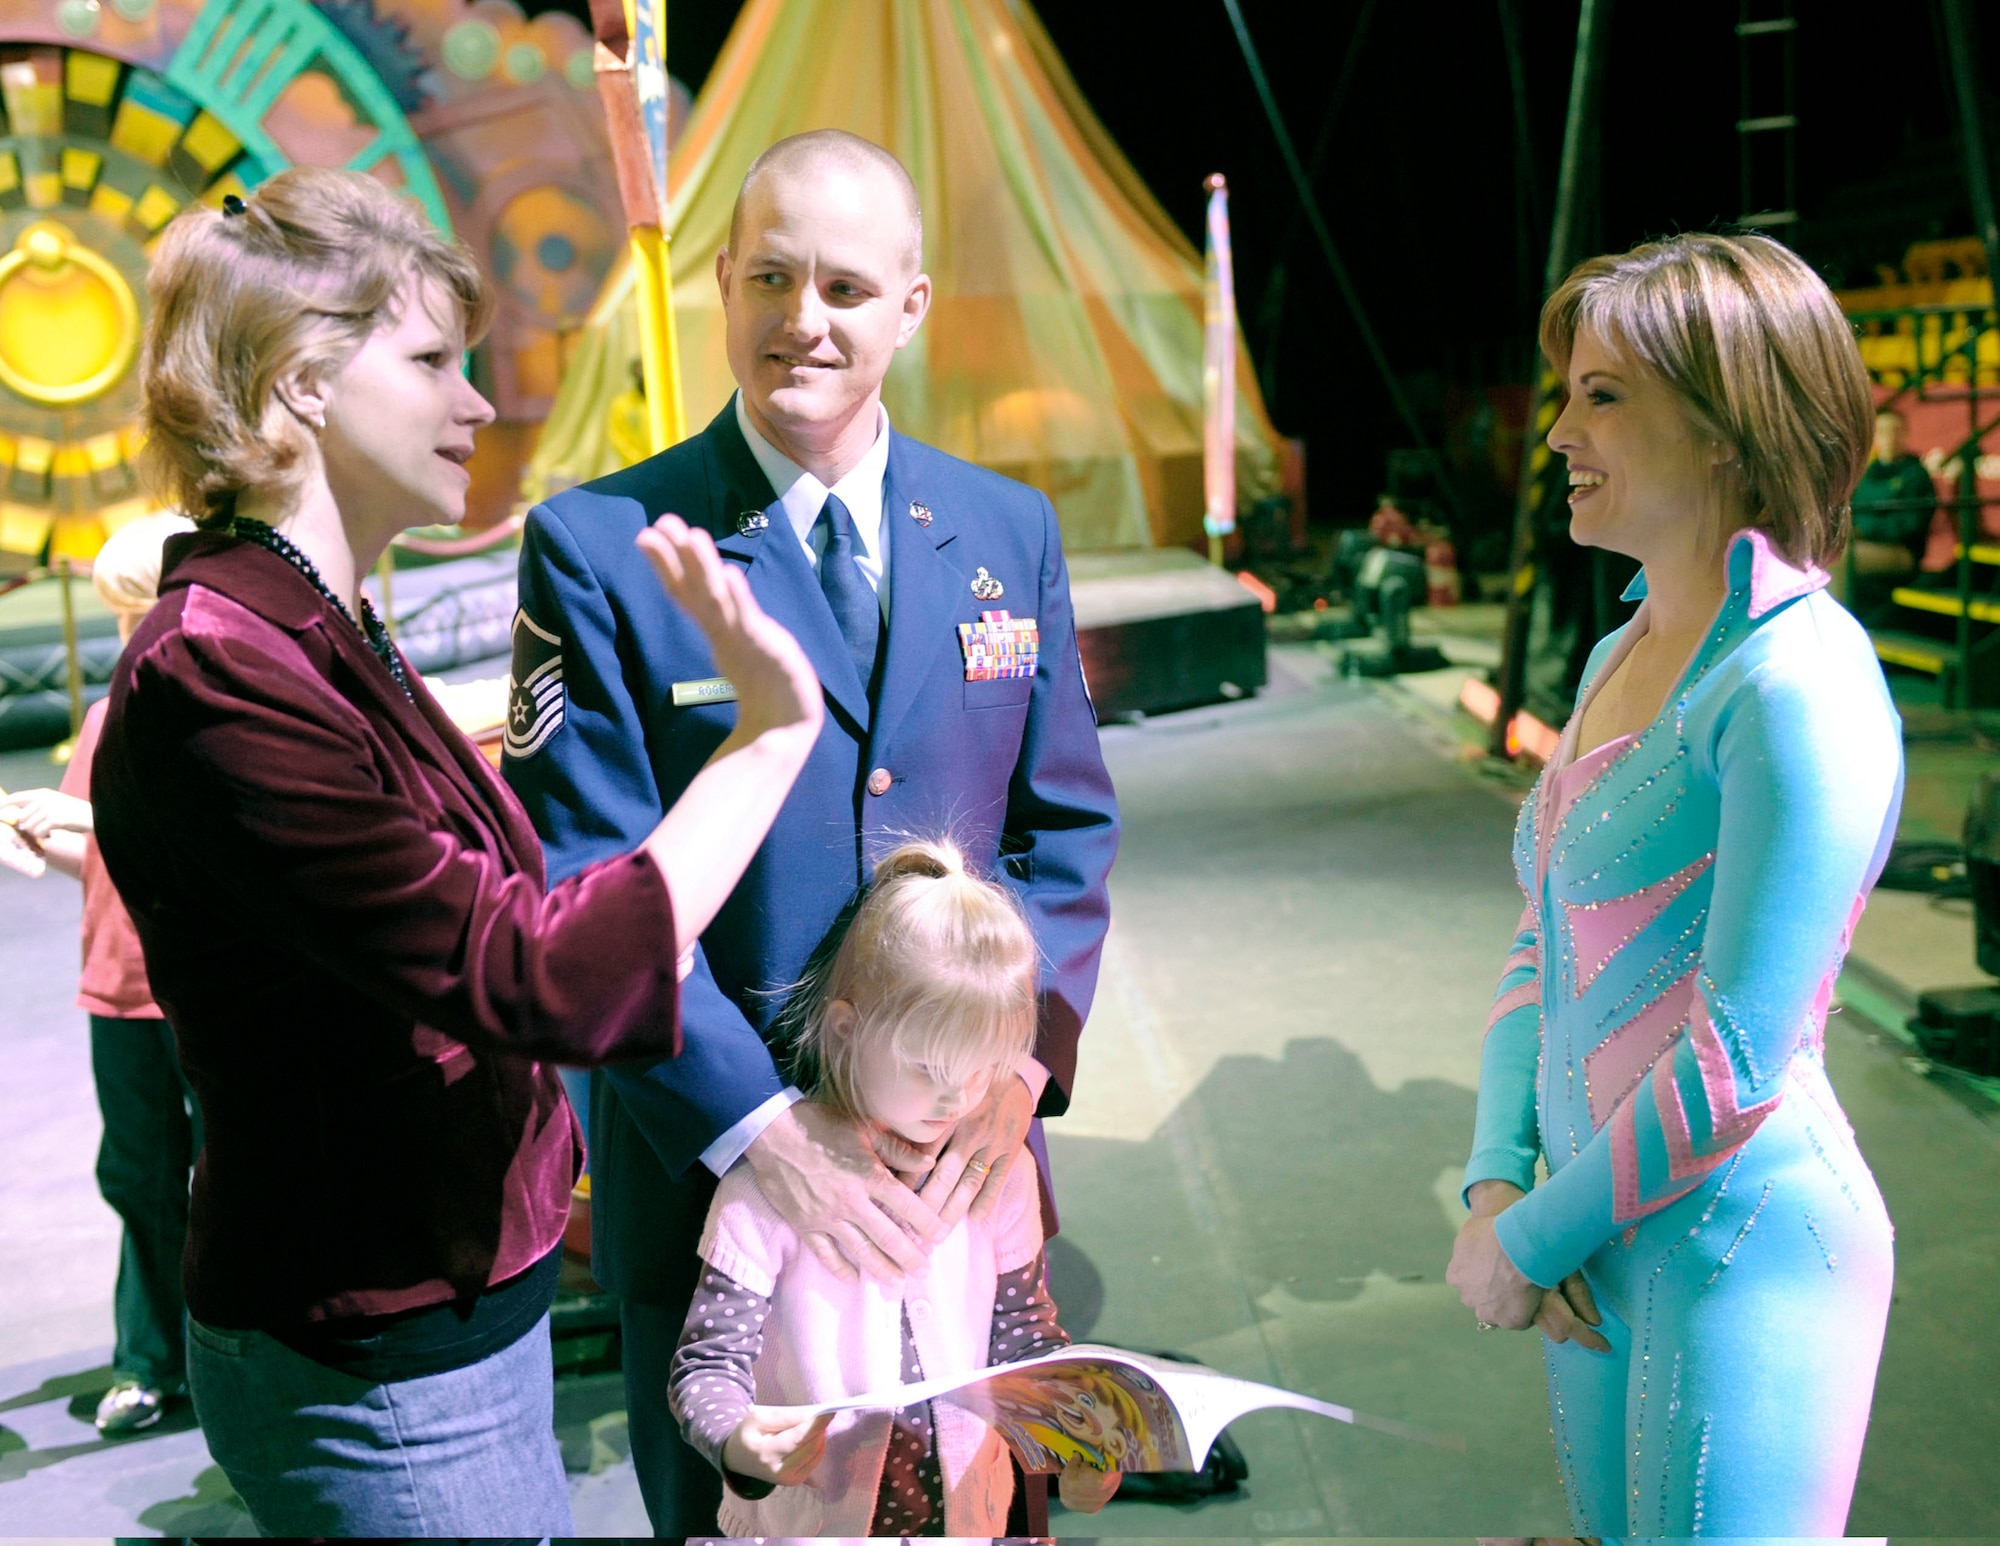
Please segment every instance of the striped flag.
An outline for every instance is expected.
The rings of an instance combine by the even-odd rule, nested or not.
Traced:
[[[1234,530],[1236,502],[1235,471],[1235,356],[1237,328],[1226,180],[1219,172],[1205,180],[1208,197],[1206,224],[1206,262],[1204,292],[1204,528],[1211,539],[1219,539]]]

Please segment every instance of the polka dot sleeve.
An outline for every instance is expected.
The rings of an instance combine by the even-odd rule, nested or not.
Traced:
[[[1030,1263],[1013,1272],[1003,1273],[997,1278],[988,1363],[994,1365],[1016,1361],[1067,1346],[1071,1339],[1057,1322],[1057,1309],[1047,1289],[1045,1253],[1038,1253]]]
[[[723,1445],[741,1424],[754,1400],[753,1366],[762,1348],[764,1326],[771,1302],[706,1265],[669,1370],[669,1404],[688,1442],[723,1473],[733,1491],[748,1500],[767,1496],[772,1485],[732,1473],[723,1466]]]

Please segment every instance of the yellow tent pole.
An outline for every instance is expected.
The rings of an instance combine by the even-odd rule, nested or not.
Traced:
[[[658,226],[634,226],[630,233],[641,356],[652,450],[656,454],[687,436],[671,285],[670,239]]]
[[[597,28],[600,41],[622,42],[623,79],[617,82],[621,99],[608,106],[615,161],[619,163],[621,191],[628,218],[649,434],[654,454],[685,438],[686,430],[672,294],[670,239],[666,231],[666,20],[664,0],[623,0],[624,39],[606,40],[604,27]]]

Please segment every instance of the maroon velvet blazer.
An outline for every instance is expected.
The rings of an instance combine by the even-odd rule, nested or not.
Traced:
[[[207,1145],[196,1168],[185,1276],[190,1313],[219,1328],[265,1328],[419,1307],[474,1294],[531,1266],[560,1240],[581,1148],[552,1060],[578,1066],[680,1050],[671,899],[657,867],[641,853],[605,861],[546,893],[537,835],[510,792],[411,672],[414,704],[348,621],[275,554],[225,536],[198,532],[169,541],[160,599],[120,658],[91,785],[101,854],[139,932],[153,993],[172,1024],[204,1121]]]

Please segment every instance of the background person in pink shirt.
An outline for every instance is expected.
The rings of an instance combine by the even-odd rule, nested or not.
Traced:
[[[180,1271],[188,1224],[190,1171],[201,1142],[199,1116],[179,1068],[172,1029],[152,999],[138,939],[97,850],[88,795],[91,763],[109,699],[91,706],[59,789],[39,789],[0,796],[0,821],[12,826],[24,850],[83,884],[82,965],[77,1003],[90,1017],[92,1067],[105,1130],[95,1168],[101,1194],[124,1224],[115,1297],[114,1383],[99,1402],[95,1425],[107,1434],[139,1431],[160,1421],[167,1400],[185,1393],[184,1305]],[[124,640],[157,598],[164,540],[193,526],[185,517],[159,513],[131,522],[113,536],[93,564],[93,584],[116,616]]]

